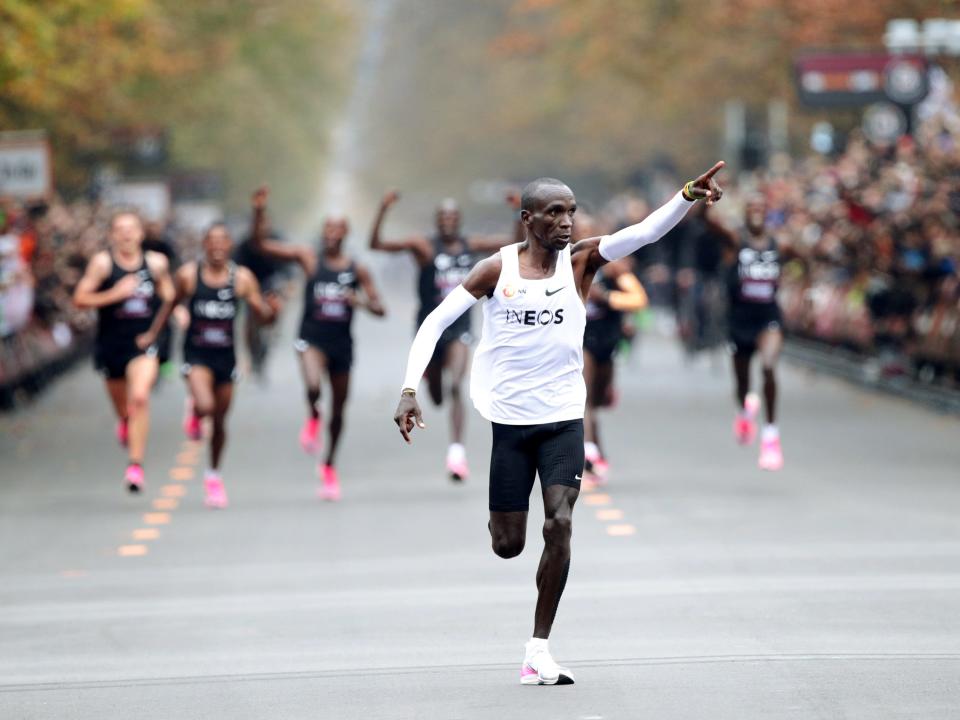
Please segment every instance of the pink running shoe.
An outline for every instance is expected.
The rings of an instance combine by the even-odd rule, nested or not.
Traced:
[[[594,476],[597,485],[605,485],[607,481],[609,472],[609,463],[602,457],[598,457],[596,460],[592,461],[592,469],[591,471]]]
[[[749,445],[753,443],[756,438],[757,432],[756,422],[742,413],[738,413],[734,422],[734,434],[737,442],[741,445]]]
[[[117,440],[120,445],[125,448],[128,446],[129,430],[128,421],[125,419],[121,419],[117,421],[115,431]]]
[[[469,469],[465,458],[454,459],[448,458],[447,460],[446,467],[451,479],[455,481],[464,481],[468,479],[469,475]]]
[[[199,417],[191,413],[184,420],[183,430],[188,439],[194,441],[198,441],[202,439],[202,428],[201,421]]]
[[[341,500],[341,491],[337,471],[333,466],[327,465],[321,465],[319,474],[321,475],[322,484],[317,493],[318,497],[323,500],[334,502]]]
[[[758,463],[759,468],[763,470],[774,471],[778,471],[783,468],[784,461],[779,437],[761,441],[761,448]]]
[[[130,463],[126,469],[124,477],[128,491],[134,495],[142,491],[145,479],[142,467],[138,464],[134,463]]]
[[[322,448],[322,443],[320,433],[321,425],[321,421],[319,417],[316,418],[308,418],[305,422],[300,433],[299,440],[303,451],[309,455],[315,455],[319,453]]]
[[[205,497],[204,503],[206,507],[216,509],[222,509],[228,507],[228,499],[222,479],[218,473],[212,472],[205,473],[204,481]]]

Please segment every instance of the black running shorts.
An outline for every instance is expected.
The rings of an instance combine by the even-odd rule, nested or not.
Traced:
[[[126,375],[126,368],[131,361],[140,356],[157,357],[157,345],[153,345],[145,350],[141,350],[135,346],[129,347],[113,347],[99,346],[94,349],[94,368],[107,380],[125,379]]]
[[[302,353],[306,351],[308,347],[313,347],[321,351],[326,358],[326,365],[330,373],[334,374],[349,373],[353,362],[353,343],[351,338],[333,340],[327,339],[309,339],[299,338],[294,345],[297,352]]]
[[[196,366],[208,368],[212,372],[215,386],[224,384],[233,383],[237,380],[238,375],[235,355],[232,351],[228,352],[209,352],[205,353],[184,351],[184,362],[181,367],[181,374],[185,379],[189,374],[191,369]]]
[[[582,419],[532,425],[511,425],[492,423],[493,441],[490,474],[489,511],[500,512],[526,511],[529,507],[529,497],[538,474],[543,489],[552,485],[565,485],[579,490],[584,466],[584,428]]]

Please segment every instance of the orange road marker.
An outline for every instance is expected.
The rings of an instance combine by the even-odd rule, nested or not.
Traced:
[[[196,464],[198,457],[197,453],[190,451],[186,451],[178,454],[176,458],[176,462],[181,465],[191,465]]]
[[[125,557],[140,556],[147,555],[148,551],[147,545],[137,544],[135,545],[123,545],[117,548],[118,555]]]
[[[596,515],[597,519],[604,521],[620,520],[623,519],[624,515],[623,511],[615,508],[609,508],[607,509],[603,509],[597,510]]]
[[[627,536],[635,534],[636,530],[634,526],[630,524],[621,524],[617,525],[611,525],[606,528],[608,534],[612,536]]]
[[[143,516],[144,523],[148,525],[164,525],[169,523],[171,518],[170,514],[165,512],[156,512],[152,513],[145,513]]]
[[[611,500],[610,496],[607,494],[599,493],[597,494],[591,494],[584,498],[584,502],[588,505],[593,505],[597,506],[610,504]]]
[[[161,495],[167,498],[177,498],[182,497],[186,494],[187,490],[183,485],[169,484],[161,487]]]
[[[142,541],[149,540],[154,540],[160,537],[160,532],[158,528],[138,528],[133,531],[132,536],[133,539]]]
[[[169,475],[170,479],[177,481],[187,481],[193,479],[195,475],[195,471],[193,468],[185,466],[178,467],[175,467],[170,470]]]
[[[77,578],[84,577],[88,574],[87,571],[80,570],[69,569],[61,571],[60,575],[65,578]]]
[[[179,506],[179,501],[175,498],[164,497],[155,499],[152,502],[153,509],[163,511],[170,510],[174,510]]]

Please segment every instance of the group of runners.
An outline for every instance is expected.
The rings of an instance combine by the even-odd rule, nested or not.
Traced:
[[[409,254],[418,267],[418,329],[412,345],[394,419],[408,444],[415,427],[425,427],[417,391],[424,378],[432,403],[450,402],[450,437],[445,469],[458,482],[470,476],[464,441],[465,383],[472,340],[470,308],[483,299],[483,325],[472,365],[469,394],[479,414],[491,423],[493,437],[489,481],[489,527],[493,552],[506,559],[520,554],[525,544],[529,496],[539,475],[544,506],[544,548],[537,574],[538,595],[532,635],[525,648],[520,681],[525,684],[573,683],[573,674],[553,661],[547,642],[569,569],[573,509],[585,477],[603,483],[609,467],[599,435],[596,411],[611,404],[614,356],[622,337],[624,316],[647,304],[643,288],[631,271],[630,255],[669,232],[698,200],[712,206],[723,195],[714,177],[724,165],[719,162],[642,221],[608,235],[595,236],[590,218],[575,218],[577,207],[573,191],[559,180],[542,177],[508,199],[518,218],[513,231],[491,236],[464,236],[458,206],[448,199],[437,208],[435,234],[385,240],[381,229],[399,194],[385,194],[369,237],[370,250]],[[183,373],[191,400],[184,428],[189,438],[200,439],[204,420],[209,422],[210,459],[204,482],[206,504],[220,509],[228,504],[220,469],[236,370],[235,324],[241,300],[260,323],[268,324],[276,318],[279,302],[265,299],[255,273],[232,260],[232,239],[225,225],[216,223],[203,236],[203,256],[171,273],[166,257],[143,248],[144,228],[136,214],[121,211],[110,222],[109,248],[93,257],[76,291],[75,303],[99,312],[95,357],[117,416],[117,438],[129,451],[124,480],[132,493],[144,488],[143,461],[149,427],[150,392],[158,371],[157,342],[176,306],[184,307]],[[250,251],[276,262],[299,265],[305,275],[302,318],[296,343],[307,411],[298,439],[304,451],[318,458],[319,497],[337,501],[341,493],[335,462],[342,431],[353,356],[351,320],[358,309],[382,318],[386,312],[370,270],[344,251],[349,225],[345,217],[327,217],[317,246],[298,246],[274,240],[267,215],[268,193],[264,188],[253,194]],[[782,342],[776,294],[781,258],[766,229],[763,199],[748,201],[742,236],[721,228],[729,267],[730,325],[737,410],[734,427],[737,442],[751,444],[757,433],[758,396],[750,391],[750,360],[760,354],[766,419],[761,435],[760,467],[774,471],[783,465],[776,422],[776,365]],[[329,411],[325,417],[320,399],[324,382],[330,387]]]

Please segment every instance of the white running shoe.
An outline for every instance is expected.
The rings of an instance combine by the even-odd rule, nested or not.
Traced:
[[[528,642],[524,661],[521,670],[520,682],[524,685],[560,685],[571,684],[575,682],[574,677],[570,670],[558,665],[554,660],[548,650],[543,648],[531,649]]]

